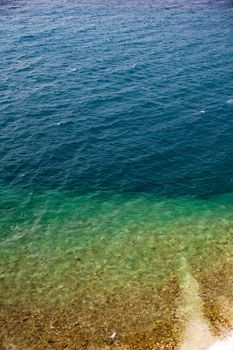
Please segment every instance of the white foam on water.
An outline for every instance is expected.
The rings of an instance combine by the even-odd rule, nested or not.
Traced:
[[[77,68],[69,68],[68,73],[68,74],[73,72],[77,71]]]
[[[227,100],[227,104],[233,105],[233,98],[231,98]]]

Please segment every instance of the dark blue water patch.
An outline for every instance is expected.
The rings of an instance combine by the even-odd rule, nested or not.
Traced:
[[[42,188],[57,188],[79,191],[113,190],[130,192],[139,191],[167,195],[183,195],[208,196],[233,190],[233,169],[232,165],[233,145],[232,139],[233,123],[233,92],[232,49],[233,45],[232,8],[227,2],[162,2],[112,2],[113,6],[103,2],[75,3],[71,1],[58,1],[51,3],[41,1],[27,2],[23,1],[14,8],[5,5],[1,15],[0,32],[1,47],[0,58],[1,90],[0,180],[8,184]]]

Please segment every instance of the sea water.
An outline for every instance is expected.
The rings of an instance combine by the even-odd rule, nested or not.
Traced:
[[[232,137],[233,127],[233,57],[233,9],[231,1],[108,1],[0,1],[0,124],[1,128],[0,141],[0,250],[0,292],[3,328],[3,348],[12,345],[24,349],[56,348],[47,337],[46,329],[57,331],[58,325],[50,329],[52,320],[71,327],[71,335],[61,333],[58,343],[67,338],[77,339],[67,343],[70,349],[82,349],[105,346],[114,347],[124,344],[131,349],[172,349],[182,343],[188,321],[197,310],[214,336],[233,326],[230,314],[232,299],[233,169],[232,165],[233,147]],[[28,324],[39,339],[31,339],[22,321],[25,310],[39,314],[56,313],[39,321],[43,326]],[[80,327],[77,333],[71,320]]]

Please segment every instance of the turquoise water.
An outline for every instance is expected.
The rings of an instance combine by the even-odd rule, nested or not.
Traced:
[[[99,193],[74,196],[68,192],[55,191],[39,192],[28,194],[27,190],[9,191],[1,189],[1,200],[4,215],[0,219],[3,232],[1,239],[1,258],[2,298],[10,303],[18,301],[38,299],[55,302],[71,301],[77,294],[77,286],[81,289],[90,288],[101,293],[108,289],[119,288],[132,285],[151,284],[158,288],[169,280],[172,276],[178,278],[183,258],[187,259],[193,271],[200,277],[204,276],[215,269],[215,264],[219,268],[232,259],[232,194],[204,200],[181,198],[164,199],[145,194],[124,195],[117,193]],[[232,286],[225,284],[226,289]]]
[[[95,324],[121,322],[127,330],[149,329],[159,313],[163,322],[177,323],[177,319],[171,313],[170,306],[178,310],[181,302],[183,270],[187,268],[200,286],[200,294],[207,306],[220,297],[232,300],[233,169],[232,165],[233,147],[233,77],[232,64],[233,30],[232,25],[233,7],[230,1],[167,1],[163,2],[117,1],[56,1],[51,2],[39,1],[5,1],[0,3],[0,112],[0,158],[0,247],[0,298],[3,307],[26,308],[58,309],[83,303],[80,319],[90,332],[94,332],[88,315],[95,311]],[[150,315],[142,313],[145,308],[154,310]]]

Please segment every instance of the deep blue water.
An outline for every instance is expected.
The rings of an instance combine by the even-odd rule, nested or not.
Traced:
[[[233,148],[233,4],[229,1],[126,1],[56,1],[0,1],[0,129],[0,182],[6,185],[18,185],[31,188],[63,189],[81,192],[104,190],[131,192],[147,192],[165,196],[174,195],[208,196],[218,193],[232,192],[233,188],[233,168],[232,164]]]

